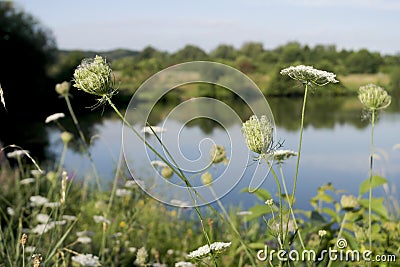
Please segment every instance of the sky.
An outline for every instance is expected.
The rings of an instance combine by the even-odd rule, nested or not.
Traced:
[[[317,44],[336,45],[338,49],[358,50],[364,48],[384,54],[400,54],[400,0],[200,0],[148,0],[144,1],[130,0],[66,0],[62,1],[48,0],[15,0],[14,2],[36,18],[53,32],[58,48],[69,50],[75,49],[103,51],[119,48],[138,50],[150,45],[162,51],[174,52],[189,44],[195,45],[209,52],[216,48],[219,44],[228,44],[238,48],[246,42],[262,42],[265,49],[272,49],[291,41],[295,41],[312,46]]]

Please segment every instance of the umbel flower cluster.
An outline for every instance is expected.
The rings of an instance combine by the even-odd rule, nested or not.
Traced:
[[[90,94],[96,95],[102,97],[99,101],[100,103],[104,102],[106,97],[110,98],[115,92],[114,85],[114,81],[112,75],[112,70],[106,60],[100,56],[96,56],[93,60],[93,58],[83,59],[80,65],[78,66],[73,75],[74,77],[74,84],[73,86]]]
[[[280,75],[288,76],[293,79],[300,81],[305,84],[310,84],[308,85],[314,84],[320,86],[326,85],[330,83],[337,83],[336,76],[334,73],[316,69],[311,66],[300,65],[296,66],[291,66],[280,71]]]
[[[252,151],[258,154],[263,155],[267,155],[270,151],[273,144],[273,127],[271,121],[266,115],[262,115],[259,120],[254,114],[250,119],[243,123],[242,130],[245,140],[247,147]]]
[[[376,110],[383,109],[389,106],[391,102],[391,97],[383,88],[378,86],[374,84],[367,84],[369,85],[361,86],[359,89],[359,93],[358,97],[361,103],[368,109],[372,111]]]
[[[210,256],[211,252],[215,254],[213,255],[217,255],[221,253],[226,249],[231,246],[231,242],[215,242],[210,245],[208,245],[208,244],[198,248],[197,250],[193,251],[188,254],[188,258],[193,259],[200,259],[205,257]]]

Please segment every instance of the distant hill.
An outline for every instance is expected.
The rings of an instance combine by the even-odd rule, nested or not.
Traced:
[[[113,49],[115,50],[105,51],[99,51],[71,50],[58,50],[57,53],[59,58],[64,58],[74,53],[79,52],[86,58],[93,57],[96,55],[100,55],[106,57],[106,59],[111,61],[126,57],[139,55],[138,54],[141,52],[125,49]]]

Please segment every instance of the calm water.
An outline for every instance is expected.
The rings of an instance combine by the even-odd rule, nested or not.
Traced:
[[[330,182],[338,189],[357,195],[360,183],[368,177],[369,161],[370,126],[356,98],[322,98],[314,96],[308,99],[303,144],[296,199],[298,208],[310,208],[309,200],[316,195],[318,187]],[[217,178],[225,172],[238,182],[231,192],[222,198],[225,204],[241,205],[246,208],[259,201],[254,196],[239,192],[248,186],[255,170],[260,180],[267,174],[267,166],[252,160],[242,138],[240,121],[224,118],[224,113],[215,112],[225,128],[209,119],[196,119],[188,122],[187,119],[191,114],[167,116],[176,105],[158,105],[150,117],[151,125],[164,126],[167,130],[163,136],[164,140],[179,164],[189,170],[198,170],[206,166],[209,159],[209,150],[213,143],[225,145],[231,162],[226,166],[221,164],[209,169]],[[386,176],[390,183],[390,189],[398,200],[400,195],[394,190],[400,187],[400,149],[394,149],[395,145],[400,143],[400,109],[398,104],[394,101],[388,110],[380,114],[375,130],[376,159],[374,168],[377,173]],[[96,136],[90,148],[96,165],[105,185],[112,180],[122,142],[122,123],[113,115],[104,115],[96,121],[91,117],[90,134]],[[277,125],[277,140],[284,141],[284,149],[298,150],[301,99],[274,98],[268,100]],[[158,159],[153,155],[144,153],[143,145],[138,141],[133,140],[125,145],[126,157],[135,178],[151,183],[155,175],[149,161]],[[86,173],[91,173],[90,165],[87,159],[75,150],[69,150],[66,157],[66,168],[77,173],[78,177],[84,178]],[[57,155],[61,155],[62,147],[58,129],[49,127],[49,152]],[[290,189],[294,176],[296,159],[292,158],[284,164],[284,173]],[[251,114],[244,106],[236,102],[231,102],[226,104],[232,107],[242,120],[247,119]],[[276,194],[276,186],[270,173],[260,187]],[[380,187],[374,191],[375,196],[388,194]],[[194,184],[200,184],[199,176],[192,179]],[[149,142],[157,144],[155,137],[149,137]],[[133,121],[137,110],[132,110]],[[137,105],[138,110],[146,103]],[[178,183],[173,177],[171,182]],[[137,124],[138,130],[143,126]],[[245,172],[243,166],[248,166]],[[225,169],[230,167],[230,172]]]

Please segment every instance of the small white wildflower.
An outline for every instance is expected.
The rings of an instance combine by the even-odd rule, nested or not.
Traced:
[[[64,118],[65,116],[65,114],[63,113],[56,113],[54,114],[53,114],[49,116],[45,119],[45,123],[50,123],[48,122],[56,121],[61,118]]]
[[[59,221],[53,221],[48,224],[59,225],[64,225],[68,222],[66,220],[63,220]]]
[[[211,250],[215,253],[217,254],[221,253],[227,248],[231,246],[231,242],[225,243],[227,242],[214,242],[209,246],[208,244],[201,247],[196,250],[191,252],[188,254],[188,258],[192,259],[195,258],[202,258],[207,256],[210,254]]]
[[[150,134],[154,134],[155,133],[157,134],[166,132],[167,129],[162,127],[156,126],[145,126],[147,127],[143,127],[141,131],[142,131],[142,133]],[[154,133],[153,132],[154,130]]]
[[[41,235],[47,232],[55,227],[55,224],[47,223],[49,224],[39,224],[32,229],[31,232],[37,234]]]
[[[36,182],[35,181],[35,179],[33,178],[26,178],[20,181],[21,186],[22,185],[26,185],[32,183]]]
[[[136,247],[129,247],[128,250],[129,252],[134,253],[138,250],[137,249]]]
[[[47,202],[49,203],[45,203],[44,206],[45,207],[53,208],[58,207],[61,205],[60,202]]]
[[[126,189],[116,189],[116,196],[121,197],[131,196],[131,191]]]
[[[172,249],[168,249],[167,252],[168,255],[173,255],[174,254],[174,250]]]
[[[341,198],[340,203],[343,209],[347,210],[351,210],[355,209],[359,205],[358,201],[356,197],[352,195],[343,195]]]
[[[173,205],[181,208],[185,208],[190,207],[190,203],[176,199],[173,199],[169,202]]]
[[[325,230],[319,230],[318,234],[321,238],[324,237],[327,233],[327,231]]]
[[[36,178],[40,177],[40,175],[44,174],[44,171],[42,171],[34,169],[35,170],[32,170],[30,171],[31,175],[32,175]]]
[[[274,205],[274,200],[272,199],[268,199],[270,200],[266,200],[265,203],[266,205],[270,206],[270,207]]]
[[[7,209],[7,214],[11,216],[14,216],[15,214],[15,212],[13,208],[9,207],[7,207],[6,211]]]
[[[250,211],[242,211],[235,213],[239,216],[245,216],[252,215],[252,212]]]
[[[26,150],[14,150],[14,151],[7,153],[7,157],[12,158],[16,158],[14,159],[20,158],[30,153],[30,151]]]
[[[44,205],[44,204],[49,202],[48,199],[39,195],[35,196],[31,196],[30,199],[31,203],[29,204],[32,206],[40,206]]]
[[[85,231],[76,232],[76,234],[78,237],[87,236],[93,236],[94,234],[94,232],[85,230]]]
[[[321,86],[331,83],[337,83],[336,76],[334,73],[329,72],[316,69],[311,66],[300,65],[296,66],[291,66],[280,71],[280,75],[288,76],[294,80],[298,80],[306,84],[311,84],[311,83],[316,85]]]
[[[67,221],[73,221],[77,219],[77,217],[72,215],[63,215],[62,218]]]
[[[274,150],[273,156],[274,160],[279,161],[277,162],[282,162],[288,159],[293,156],[297,156],[297,153],[291,150],[276,150],[275,152]]]
[[[30,253],[31,253],[35,252],[36,248],[37,247],[32,246],[28,246],[26,247],[25,248],[25,252]]]
[[[94,217],[93,215],[93,218],[96,223],[100,223],[103,222],[109,224],[110,224],[110,221],[104,217],[102,216],[95,215]]]
[[[163,168],[168,166],[165,162],[158,160],[153,160],[152,162],[151,160],[151,165],[157,167]]]
[[[181,261],[176,263],[175,262],[175,267],[195,267],[195,265],[194,265],[190,262]]]
[[[136,256],[135,264],[136,264],[140,266],[145,266],[147,261],[148,253],[145,247],[143,247],[139,249]]]
[[[99,257],[95,256],[94,256],[91,254],[79,254],[71,257],[72,261],[73,261],[81,265],[82,266],[101,266],[100,262],[99,261]]]
[[[50,217],[46,214],[39,213],[41,214],[37,214],[36,219],[39,223],[43,223],[43,224],[47,223],[50,219]]]
[[[117,238],[122,236],[124,235],[120,232],[116,232],[118,233],[114,233],[112,236],[112,237]]]
[[[84,244],[87,244],[92,242],[92,239],[91,238],[86,236],[81,236],[83,237],[78,237],[77,242]]]
[[[137,186],[137,184],[135,180],[128,180],[127,182],[126,180],[124,187],[129,188],[133,188]]]

